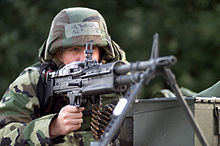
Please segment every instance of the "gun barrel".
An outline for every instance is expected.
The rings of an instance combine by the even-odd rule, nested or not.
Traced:
[[[133,63],[117,66],[116,66],[114,70],[116,74],[123,75],[121,74],[125,74],[132,71],[137,71],[146,70],[146,69],[154,64],[158,67],[171,66],[175,64],[177,59],[176,58],[175,56],[166,56],[164,57],[159,57],[155,59],[151,59],[146,61],[141,61]]]
[[[142,73],[132,73],[128,75],[121,75],[117,77],[116,76],[115,82],[116,84],[120,85],[123,84],[121,85],[132,83],[130,82],[135,83],[140,81],[140,74]]]

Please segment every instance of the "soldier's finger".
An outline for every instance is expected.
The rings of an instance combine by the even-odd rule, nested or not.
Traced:
[[[70,120],[71,123],[70,124],[74,125],[78,125],[83,123],[83,119],[74,119]]]
[[[63,121],[63,125],[69,126],[70,125],[78,125],[82,123],[84,121],[81,119],[64,119]]]
[[[70,105],[67,105],[65,108],[66,111],[73,113],[81,112],[86,109],[83,107],[78,107]]]
[[[70,113],[68,118],[71,119],[81,119],[83,116],[82,112],[78,112],[80,113]]]

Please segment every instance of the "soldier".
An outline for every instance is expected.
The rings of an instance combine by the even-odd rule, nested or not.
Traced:
[[[7,145],[71,145],[87,145],[90,141],[94,140],[90,132],[91,106],[89,103],[84,107],[79,108],[68,105],[68,102],[66,98],[53,98],[45,99],[44,95],[44,73],[49,68],[55,70],[74,61],[81,61],[85,59],[84,51],[85,49],[85,43],[92,40],[94,47],[94,53],[93,58],[102,63],[105,63],[120,60],[125,61],[125,54],[119,47],[110,37],[108,34],[104,19],[98,11],[91,9],[78,7],[65,9],[58,13],[52,22],[48,38],[39,50],[39,54],[40,62],[26,68],[10,86],[4,95],[0,103],[0,145]],[[103,104],[110,101],[103,100]]]

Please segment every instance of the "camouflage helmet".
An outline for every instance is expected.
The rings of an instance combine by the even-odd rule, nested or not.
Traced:
[[[60,62],[58,60],[54,55],[59,49],[61,49],[73,46],[83,46],[87,42],[92,40],[94,45],[102,47],[105,52],[101,61],[108,62],[112,60],[125,60],[125,54],[115,42],[111,40],[107,30],[106,24],[104,19],[98,11],[87,8],[77,7],[75,8],[70,8],[64,9],[58,13],[55,17],[52,22],[50,31],[47,40],[43,45],[40,50],[39,55],[40,59],[44,61],[48,61],[52,60],[54,62],[59,66]]]

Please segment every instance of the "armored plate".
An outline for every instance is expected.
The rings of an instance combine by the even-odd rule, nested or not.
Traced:
[[[137,100],[127,115],[120,133],[120,143],[127,146],[131,145],[138,146],[199,146],[201,145],[183,109],[178,102],[177,98],[157,98],[153,99],[145,99]],[[219,123],[218,110],[220,106],[220,99],[213,97],[202,98],[198,97],[187,97],[186,99],[192,111],[195,116],[195,119],[198,123],[202,131],[210,146],[218,146]]]

